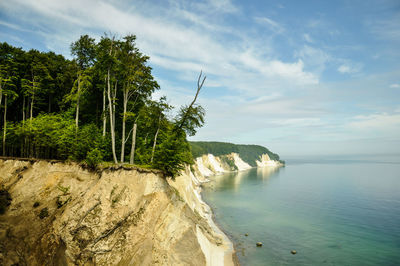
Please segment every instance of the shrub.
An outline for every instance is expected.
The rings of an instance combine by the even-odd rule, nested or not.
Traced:
[[[88,152],[85,160],[87,165],[91,168],[96,168],[98,164],[102,162],[103,158],[103,155],[101,151],[97,148],[94,149]]]

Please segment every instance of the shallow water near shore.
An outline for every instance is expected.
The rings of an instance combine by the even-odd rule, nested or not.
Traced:
[[[251,169],[246,171],[215,176],[210,178],[211,182],[204,185],[203,196],[206,202],[213,208],[216,221],[234,242],[239,260],[242,265],[400,265],[400,163],[391,161],[376,163],[359,160],[349,161],[334,161],[319,162],[289,162],[286,167],[273,170],[266,168]],[[256,247],[256,242],[263,242],[263,247]],[[297,255],[291,255],[291,250],[297,250]]]

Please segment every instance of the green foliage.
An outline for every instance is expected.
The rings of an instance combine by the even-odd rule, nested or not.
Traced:
[[[257,166],[255,161],[260,159],[261,154],[268,154],[268,155],[272,161],[273,160],[280,161],[279,155],[272,152],[266,148],[262,146],[258,145],[238,145],[239,153],[240,157],[246,162],[250,164],[252,166]]]
[[[176,120],[177,120],[176,124],[180,124],[181,128],[190,136],[194,136],[196,134],[197,128],[202,127],[204,123],[205,110],[204,110],[202,106],[198,105],[196,105],[189,108],[189,106],[185,106],[181,107]]]
[[[85,161],[89,167],[94,168],[95,168],[102,162],[103,158],[103,153],[97,148],[94,149],[88,152],[86,157]]]
[[[77,62],[80,69],[85,69],[91,66],[92,65],[95,58],[95,51],[96,53],[95,46],[95,40],[87,35],[82,35],[79,40],[71,44],[71,52],[75,57]]]
[[[193,164],[193,159],[192,155],[190,151],[190,147],[189,143],[186,139],[186,134],[182,131],[172,131],[176,128],[172,128],[164,133],[162,138],[164,138],[162,142],[159,146],[155,153],[153,166],[158,169],[162,170],[169,176],[175,177],[180,171],[184,169],[185,164]]]
[[[118,186],[114,186],[110,194],[111,203],[111,207],[115,207],[115,203],[116,205],[122,198],[127,187],[125,186],[121,189],[119,193],[116,193]]]
[[[239,150],[238,145],[230,143],[220,142],[190,142],[191,147],[193,156],[195,158],[199,157],[205,154],[212,154],[216,156],[225,155],[232,153],[232,152],[239,153]]]
[[[2,126],[7,138],[3,138],[4,146],[4,155],[9,156],[84,161],[91,167],[95,167],[103,160],[113,160],[111,135],[115,136],[115,153],[126,159],[131,150],[127,147],[133,146],[132,129],[135,122],[137,129],[135,137],[134,162],[145,166],[158,168],[173,176],[183,169],[185,164],[193,162],[189,144],[186,139],[187,135],[192,136],[204,123],[204,109],[195,103],[199,90],[191,105],[182,107],[175,118],[170,118],[168,113],[172,108],[164,96],[157,101],[151,100],[153,92],[160,88],[152,74],[152,70],[148,63],[149,57],[141,53],[136,44],[136,36],[128,35],[120,39],[105,35],[98,42],[88,35],[84,35],[70,45],[74,60],[69,60],[52,52],[42,52],[35,50],[25,51],[20,48],[13,47],[5,43],[0,43],[0,103],[4,106],[7,95],[7,116]],[[103,117],[106,121],[103,135]],[[111,123],[115,134],[111,134]],[[124,124],[126,130],[122,130]]]
[[[78,130],[77,135],[75,139],[76,140],[73,146],[73,151],[69,152],[72,154],[72,159],[75,160],[81,161],[87,158],[88,153],[92,151],[97,148],[98,150],[102,150],[106,145],[106,141],[105,143],[103,136],[102,138],[101,131],[93,124],[86,124]]]
[[[67,195],[69,192],[70,187],[68,186],[69,187],[64,187],[60,185],[57,185],[57,189],[61,191],[63,194],[63,195]]]
[[[231,171],[233,171],[238,170],[238,169],[233,159],[225,155],[221,155],[220,158],[222,162],[228,165]]]
[[[30,121],[22,122],[14,126],[9,128],[10,144],[19,145],[23,144],[22,152],[30,157],[44,158],[69,159],[80,161],[86,159],[89,152],[96,148],[100,149],[105,148],[107,144],[103,138],[99,129],[93,124],[89,124],[85,125],[76,132],[74,121],[68,115],[62,114],[41,114]]]

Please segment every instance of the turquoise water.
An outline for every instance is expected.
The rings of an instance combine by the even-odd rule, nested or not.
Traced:
[[[400,163],[374,163],[362,161],[326,161],[317,163],[309,162],[289,162],[286,167],[273,171],[266,169],[252,169],[243,172],[233,173],[212,177],[212,182],[204,184],[203,197],[214,210],[216,221],[229,236],[235,244],[239,260],[244,265],[400,265]],[[260,241],[264,244],[260,249],[255,243]],[[297,255],[291,255],[290,250],[297,250]]]

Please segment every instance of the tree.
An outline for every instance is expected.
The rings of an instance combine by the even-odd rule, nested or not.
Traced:
[[[193,159],[190,150],[190,146],[186,138],[186,133],[193,136],[196,132],[196,128],[202,126],[204,122],[204,110],[200,105],[196,105],[196,101],[200,91],[205,81],[206,77],[202,77],[202,73],[201,71],[197,83],[197,90],[194,98],[190,105],[182,107],[173,124],[169,128],[167,132],[165,132],[166,136],[159,148],[155,153],[155,160],[154,164],[157,168],[165,171],[167,175],[174,177],[182,170],[184,169],[184,165],[193,163]]]
[[[76,61],[78,66],[77,77],[76,105],[76,119],[75,117],[76,130],[78,129],[79,117],[80,98],[81,92],[81,80],[85,70],[92,66],[95,56],[95,40],[87,35],[82,35],[79,40],[71,44],[71,53],[76,57]],[[88,86],[89,79],[87,76],[84,80],[86,81],[85,85]]]
[[[12,81],[8,82],[6,86],[3,88],[4,100],[4,108],[3,133],[2,152],[3,156],[6,156],[6,145],[7,125],[7,105],[17,98],[18,95],[17,94],[14,90],[16,88],[12,78]],[[9,102],[7,101],[9,98]]]
[[[157,144],[157,139],[162,125],[167,123],[166,115],[165,112],[167,112],[172,109],[172,108],[173,107],[166,103],[166,97],[164,96],[163,98],[162,96],[158,102],[154,102],[151,106],[153,110],[153,113],[156,117],[152,119],[152,121],[156,121],[157,125],[157,129],[154,138],[150,163],[152,164],[153,162],[155,149]]]
[[[97,46],[97,61],[99,70],[100,70],[105,78],[107,86],[107,95],[109,111],[109,116],[111,139],[112,151],[113,159],[114,163],[118,163],[116,154],[115,139],[115,107],[118,81],[115,77],[114,73],[115,74],[117,66],[116,51],[117,47],[117,43],[114,37],[110,38],[104,35],[101,40]],[[105,104],[103,101],[103,106]]]
[[[190,147],[185,136],[193,135],[204,122],[204,110],[196,101],[205,80],[201,72],[197,84],[197,90],[193,101],[187,106],[181,107],[175,119],[170,119],[167,114],[171,107],[163,96],[159,101],[151,100],[153,92],[160,88],[152,74],[152,70],[148,63],[149,57],[141,53],[135,43],[136,39],[135,35],[128,35],[121,39],[104,35],[97,44],[92,37],[86,35],[71,44],[71,50],[74,60],[69,60],[52,52],[40,52],[34,49],[28,52],[0,42],[0,104],[3,111],[3,154],[41,158],[68,159],[80,161],[84,160],[93,166],[103,159],[124,162],[129,154],[129,163],[149,164],[174,176],[188,163],[192,162]],[[130,144],[130,153],[127,151]]]
[[[76,104],[76,114],[75,119],[76,131],[78,128],[78,123],[80,106],[80,102],[82,95],[84,95],[89,89],[92,85],[92,79],[90,71],[90,69],[81,72],[79,79],[76,80],[69,94],[66,95],[65,100],[68,102],[72,102]]]
[[[151,96],[154,90],[159,88],[158,84],[154,80],[151,74],[151,68],[146,65],[149,57],[141,54],[135,44],[136,37],[133,35],[127,35],[121,45],[119,55],[121,77],[122,81],[123,104],[121,140],[121,163],[124,163],[125,151],[125,145],[130,135],[126,136],[126,122],[128,118],[134,116],[133,112],[134,110],[138,111],[138,107],[143,105],[141,103]],[[132,135],[132,142],[135,142],[137,126],[133,125],[131,132],[136,133]],[[135,145],[131,145],[131,156],[130,163],[133,164],[134,149]],[[128,112],[128,103],[130,105],[130,109]],[[137,120],[136,118],[134,125]]]
[[[176,119],[177,130],[178,129],[184,130],[190,136],[196,135],[196,128],[201,127],[204,123],[204,119],[205,111],[202,106],[196,105],[196,101],[200,91],[206,79],[206,75],[202,79],[202,71],[201,71],[198,78],[197,85],[197,90],[194,98],[190,105],[181,107],[178,115]]]
[[[23,88],[25,88],[25,94],[29,95],[30,101],[30,121],[32,121],[35,102],[38,100],[38,94],[42,93],[46,90],[46,86],[52,79],[49,73],[48,69],[46,65],[46,56],[42,54],[36,50],[30,50],[28,53],[29,67],[29,71],[28,78],[23,80],[24,84],[23,83]]]
[[[174,177],[179,174],[181,170],[183,170],[186,164],[193,164],[193,159],[190,150],[190,146],[186,139],[186,135],[184,131],[177,129],[174,124],[170,124],[168,128],[165,132],[161,132],[160,136],[161,142],[158,149],[155,152],[153,165],[158,169],[163,170],[166,174],[168,176]]]
[[[7,83],[11,82],[14,64],[14,59],[12,55],[12,47],[10,46],[6,43],[1,43],[0,48],[0,104],[1,106],[3,95],[3,91]]]

